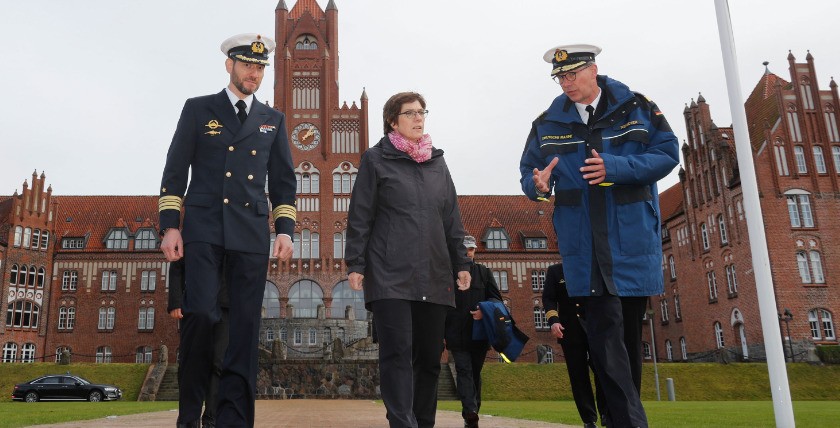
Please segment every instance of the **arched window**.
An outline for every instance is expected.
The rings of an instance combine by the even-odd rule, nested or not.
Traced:
[[[40,229],[34,229],[32,239],[32,244],[31,249],[35,250],[39,249],[40,245],[40,239],[41,233]]]
[[[701,223],[700,227],[703,250],[709,250],[710,248],[710,244],[708,230],[707,226],[705,223]]]
[[[17,264],[13,264],[10,271],[10,284],[13,285],[17,285],[18,283],[18,273],[19,269]]]
[[[317,50],[318,46],[316,39],[313,35],[305,34],[300,36],[296,39],[295,46],[295,50]]]
[[[832,158],[836,173],[840,175],[840,146],[832,146]]]
[[[786,114],[789,133],[792,142],[802,142],[801,134],[797,112],[794,104],[789,104],[788,109]]]
[[[273,329],[269,327],[265,329],[265,341],[270,342],[274,341],[275,337],[275,333]]]
[[[667,299],[663,298],[660,302],[661,318],[662,323],[667,323],[669,320],[669,316],[668,303]]]
[[[682,358],[683,360],[687,360],[687,348],[686,341],[685,337],[681,337],[680,340],[680,345]]]
[[[35,344],[31,343],[27,343],[22,346],[21,351],[21,363],[33,363],[36,349]]]
[[[294,345],[301,345],[303,341],[302,338],[302,334],[301,329],[296,327],[293,331],[293,340]]]
[[[666,357],[668,361],[673,361],[673,347],[671,341],[667,338],[665,342],[666,353]]]
[[[716,342],[716,347],[719,349],[724,348],[725,345],[724,340],[723,334],[723,330],[720,323],[715,321],[714,326],[714,330]]]
[[[718,291],[716,285],[716,276],[714,271],[708,271],[707,274],[707,281],[709,292],[709,297],[710,301],[717,300],[718,296]]]
[[[675,260],[673,255],[669,255],[668,261],[669,263],[670,276],[671,280],[675,280],[677,276],[676,277],[676,273]]]
[[[319,246],[319,234],[316,232],[312,232],[308,229],[302,229],[300,234],[295,234],[293,258],[308,259],[315,259],[319,258],[320,251]]]
[[[40,249],[44,250],[48,248],[49,240],[49,232],[45,230],[43,230],[41,236],[41,244]]]
[[[807,166],[805,157],[804,152],[804,147],[797,145],[794,148],[794,152],[797,169],[798,174],[807,174]]]
[[[332,304],[330,314],[330,318],[344,318],[346,309],[349,305],[354,312],[354,319],[359,320],[365,320],[367,312],[365,308],[364,294],[361,290],[357,291],[350,288],[347,280],[343,280],[336,285],[332,291]]]
[[[41,288],[45,287],[44,286],[45,280],[45,268],[41,267],[40,267],[37,272],[36,287]]]
[[[810,197],[809,193],[803,190],[793,189],[785,192],[787,202],[790,221],[792,228],[814,228],[814,220],[810,203]]]
[[[18,300],[9,303],[7,308],[6,327],[30,329],[37,329],[38,325],[40,310],[40,306],[28,300]]]
[[[681,318],[681,306],[680,299],[678,294],[674,294],[674,306],[675,318],[678,320],[682,319]]]
[[[721,241],[722,244],[727,244],[728,242],[728,238],[726,226],[725,219],[723,214],[719,214],[717,218],[718,222],[719,230]]]
[[[644,359],[651,359],[652,357],[651,347],[650,343],[646,342],[642,342],[643,351],[643,355]]]
[[[308,344],[311,345],[317,345],[317,331],[314,327],[310,327],[308,331]]]
[[[16,247],[20,247],[22,244],[23,229],[22,226],[16,226],[14,230],[14,241],[13,246]]]
[[[266,280],[261,314],[262,318],[280,318],[280,293],[276,285]]]
[[[821,308],[808,311],[808,316],[812,339],[817,340],[835,340],[836,338],[833,322],[832,315],[829,311]]]
[[[292,285],[289,294],[289,303],[294,307],[294,318],[317,318],[317,307],[323,304],[323,292],[320,286],[312,280],[301,280]]]
[[[280,340],[281,342],[286,343],[288,342],[288,333],[286,327],[281,327],[279,334]]]
[[[726,266],[727,288],[729,296],[733,296],[737,294],[738,290],[737,285],[737,281],[735,265],[734,264]]]
[[[813,150],[813,154],[817,173],[822,174],[826,174],[827,170],[824,156],[822,148],[818,146],[814,146],[812,150]]]
[[[545,318],[545,313],[543,309],[539,307],[534,307],[533,311],[534,317],[534,324],[536,330],[542,330],[547,328],[547,322]]]
[[[344,253],[346,242],[346,230],[339,233],[334,233],[334,259],[344,259]]]
[[[75,322],[75,307],[69,306],[61,306],[59,309],[58,330],[73,330]]]
[[[24,232],[22,246],[24,248],[29,248],[30,246],[32,232],[31,228],[28,227],[24,229]]]
[[[825,283],[820,253],[812,250],[810,251],[799,251],[796,253],[797,265],[802,283],[808,284],[811,283],[816,283],[820,284]]]

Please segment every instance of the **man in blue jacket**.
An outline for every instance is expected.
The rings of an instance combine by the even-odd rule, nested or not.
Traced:
[[[624,338],[626,312],[644,313],[648,296],[662,294],[660,215],[656,182],[667,175],[678,163],[678,141],[658,107],[643,95],[631,91],[625,84],[598,73],[595,57],[602,49],[591,45],[567,45],[554,47],[545,53],[544,60],[552,65],[551,75],[564,91],[533,123],[520,163],[521,185],[524,193],[533,200],[547,201],[553,191],[555,208],[553,218],[569,296],[582,298],[585,316],[583,325],[590,343],[591,357],[604,390],[608,410],[607,427],[647,427],[647,419],[635,386]],[[641,322],[626,326],[639,332],[635,343],[640,343]]]

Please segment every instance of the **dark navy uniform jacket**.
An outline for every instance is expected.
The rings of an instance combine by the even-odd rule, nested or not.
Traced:
[[[633,92],[621,82],[599,74],[597,81],[602,92],[599,104],[595,111],[595,122],[590,126],[583,123],[572,101],[564,94],[556,98],[548,110],[534,122],[520,162],[521,184],[524,193],[533,200],[539,200],[532,178],[534,168],[543,169],[556,157],[560,160],[551,172],[550,186],[555,194],[554,225],[562,260],[568,293],[571,297],[601,295],[606,292],[620,296],[649,296],[663,293],[663,288],[660,210],[656,183],[678,165],[678,141],[658,107],[644,96]],[[603,159],[607,174],[602,185],[590,185],[580,171],[592,149],[596,149]]]
[[[161,230],[180,227],[181,209],[183,203],[184,215],[182,235],[184,243],[205,242],[235,251],[265,254],[269,253],[270,237],[268,217],[271,212],[276,233],[293,235],[296,214],[295,205],[296,184],[286,130],[284,114],[261,103],[255,97],[246,121],[241,125],[225,90],[217,94],[188,99],[185,104],[168,152],[162,180],[159,203]],[[272,211],[265,193],[267,179],[268,189]]]

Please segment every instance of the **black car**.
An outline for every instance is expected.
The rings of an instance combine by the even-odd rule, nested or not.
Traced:
[[[93,402],[117,400],[122,397],[122,390],[114,385],[94,384],[81,377],[69,374],[61,375],[45,375],[24,383],[15,385],[11,399],[29,402],[36,402],[40,400],[85,400]]]

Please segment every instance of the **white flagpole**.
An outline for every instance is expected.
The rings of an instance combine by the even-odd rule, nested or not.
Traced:
[[[795,427],[783,347],[769,262],[769,257],[763,219],[758,194],[757,182],[740,83],[729,9],[727,0],[715,0],[715,7],[733,125],[740,176],[752,256],[762,329],[776,422],[776,426],[780,428]]]

